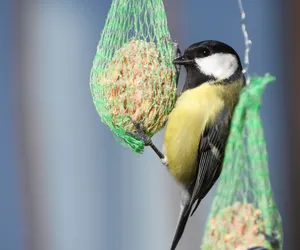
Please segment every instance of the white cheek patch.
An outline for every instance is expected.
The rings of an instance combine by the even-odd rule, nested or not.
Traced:
[[[233,55],[231,54],[217,53],[210,56],[203,58],[196,58],[195,61],[199,69],[203,74],[212,76],[217,79],[220,80],[228,78],[235,72],[238,67],[238,65],[237,58]]]

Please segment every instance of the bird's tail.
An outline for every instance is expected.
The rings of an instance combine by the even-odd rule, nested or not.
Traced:
[[[169,250],[175,250],[177,246],[179,241],[181,238],[188,220],[191,210],[191,206],[189,209],[189,205],[182,205],[181,208],[179,219],[177,224],[175,233],[171,247],[171,249]]]

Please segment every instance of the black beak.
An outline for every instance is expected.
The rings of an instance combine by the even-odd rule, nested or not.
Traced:
[[[176,58],[173,60],[173,63],[179,65],[186,65],[193,64],[194,62],[194,60],[190,59],[188,59],[184,54],[183,56]]]

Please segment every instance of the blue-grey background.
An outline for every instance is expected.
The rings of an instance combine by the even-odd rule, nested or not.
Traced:
[[[93,106],[89,88],[89,75],[96,48],[111,0],[57,0],[53,1],[5,0],[1,4],[0,13],[2,36],[0,42],[2,51],[0,60],[2,77],[0,96],[1,121],[0,126],[1,149],[0,200],[0,250],[140,250],[168,249],[179,212],[179,189],[152,152],[147,149],[143,155],[139,156],[120,146],[114,139],[110,131],[101,122]],[[294,201],[288,197],[288,167],[290,163],[287,116],[288,95],[285,70],[288,66],[286,55],[286,40],[290,38],[286,32],[286,19],[282,0],[245,0],[244,5],[247,15],[247,26],[252,42],[250,72],[261,75],[268,71],[277,77],[276,83],[269,86],[264,94],[262,115],[268,147],[271,178],[277,204],[284,221],[286,249],[292,250],[291,220],[287,211]],[[165,4],[171,33],[183,49],[195,42],[208,39],[217,39],[232,45],[243,58],[244,52],[244,42],[240,26],[240,16],[237,1],[211,0],[166,0]],[[213,195],[213,190],[203,202],[195,215],[190,221],[178,249],[199,249],[204,226]],[[155,143],[162,147],[162,132],[154,137]]]

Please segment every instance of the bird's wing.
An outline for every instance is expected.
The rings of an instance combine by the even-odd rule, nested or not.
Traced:
[[[229,110],[225,107],[222,112],[220,112],[219,116],[213,126],[208,126],[205,130],[201,137],[199,148],[198,159],[199,159],[198,170],[197,176],[193,186],[192,194],[187,204],[182,204],[181,210],[171,248],[171,250],[175,249],[182,235],[186,225],[189,216],[193,214],[197,208],[202,198],[204,198],[207,193],[211,188],[218,178],[220,174],[223,160],[226,143],[228,137],[229,131],[228,119],[230,114]],[[193,205],[197,202],[192,212],[191,212]]]
[[[191,214],[192,216],[198,206],[200,202],[206,195],[211,188],[217,180],[221,172],[225,149],[226,143],[229,133],[229,117],[231,113],[227,107],[223,107],[225,108],[220,113],[214,124],[210,126],[207,126],[203,134],[202,134],[199,146],[198,153],[199,164],[198,165],[198,171],[197,175],[193,189],[190,202],[187,211],[189,211],[195,203],[197,201],[194,209]]]
[[[225,147],[229,132],[229,117],[232,112],[225,106],[213,125],[207,127],[201,137],[199,147],[198,160],[199,158],[198,171],[197,176],[193,186],[192,194],[187,204],[182,204],[182,208],[180,214],[178,223],[176,229],[171,248],[171,250],[175,249],[182,235],[186,225],[188,219],[190,215],[192,215],[197,208],[202,198],[204,198],[207,193],[211,188],[218,178],[221,172],[221,169],[224,156]],[[193,205],[197,202],[193,211],[191,212]]]

